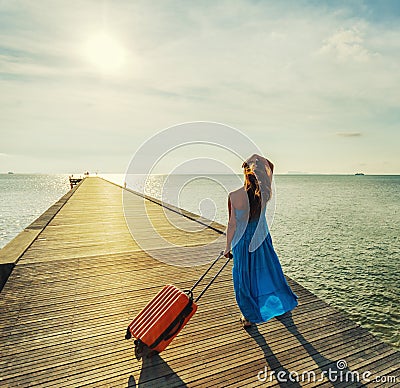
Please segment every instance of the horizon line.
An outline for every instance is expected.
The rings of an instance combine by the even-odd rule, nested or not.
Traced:
[[[335,175],[352,176],[356,176],[356,174],[361,174],[361,176],[396,176],[400,175],[400,173],[365,173],[361,172],[349,173],[331,172],[327,173],[319,172],[288,172],[284,173],[274,173],[275,176],[280,175],[294,175],[298,176],[305,175]],[[239,175],[243,172],[231,173],[205,172],[179,173],[180,174],[168,173],[139,174],[131,173],[128,174],[119,172],[99,172],[95,173],[90,173],[89,176],[94,177],[92,176],[111,175],[153,175],[157,176],[162,175],[203,175]],[[84,175],[84,172],[80,173],[76,172],[71,173],[61,172],[10,172],[0,172],[0,175],[69,175],[67,176],[76,175]]]

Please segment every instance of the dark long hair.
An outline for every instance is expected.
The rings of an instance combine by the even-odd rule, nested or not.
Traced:
[[[262,209],[271,198],[272,171],[267,168],[263,163],[257,164],[257,162],[250,165],[245,162],[243,164],[245,180],[244,187],[247,193],[250,207],[249,212],[249,221],[258,219]]]

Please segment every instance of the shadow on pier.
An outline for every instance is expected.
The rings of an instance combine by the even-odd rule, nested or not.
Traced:
[[[350,380],[356,378],[357,372],[353,372],[346,366],[343,367],[342,360],[332,360],[325,357],[308,341],[304,337],[297,327],[293,320],[291,311],[281,316],[276,317],[298,341],[298,343],[293,343],[292,347],[294,356],[296,355],[296,348],[299,344],[305,350],[318,367],[317,371],[313,365],[304,367],[300,364],[292,369],[285,368],[274,353],[266,341],[264,337],[259,331],[256,325],[254,325],[246,331],[252,337],[263,351],[268,367],[260,373],[261,381],[270,381],[271,375],[273,375],[273,379],[278,381],[279,386],[284,387],[302,387],[304,383],[308,384],[317,381],[329,381],[333,387],[342,387],[347,377],[352,387],[366,387],[366,385],[360,382]]]
[[[129,376],[127,387],[129,388],[144,387],[158,387],[162,388],[179,387],[185,387],[187,386],[182,379],[178,376],[176,372],[172,370],[164,359],[157,354],[150,358],[144,357],[138,382],[137,383],[133,375]]]

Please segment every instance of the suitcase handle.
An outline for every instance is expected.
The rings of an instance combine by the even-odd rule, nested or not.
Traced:
[[[180,330],[183,325],[184,322],[187,317],[191,312],[193,308],[192,305],[193,304],[192,299],[189,299],[188,303],[182,311],[174,320],[156,340],[156,341],[148,347],[152,349],[159,345],[161,341],[170,339],[171,338]]]
[[[175,330],[164,337],[164,340],[167,340],[171,338],[177,333],[178,333],[180,329],[181,329],[186,317],[182,315],[180,320]]]
[[[200,282],[207,274],[222,256],[224,255],[224,251],[221,251],[217,258],[216,258],[205,272],[195,283],[190,290],[186,291],[189,295],[189,297],[193,298],[193,291],[195,288]],[[207,286],[203,289],[199,295],[195,300],[195,302],[199,302],[198,301],[203,295],[211,285],[233,257],[231,253],[229,253],[229,257],[220,269],[210,281]]]

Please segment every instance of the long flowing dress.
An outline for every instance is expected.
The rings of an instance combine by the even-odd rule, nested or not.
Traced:
[[[265,216],[265,206],[259,219],[254,221],[248,221],[248,211],[235,209],[236,225],[235,234],[232,241],[233,265],[233,279],[236,301],[244,317],[254,323],[265,322],[276,316],[282,315],[296,307],[298,303],[296,294],[292,291],[285,278],[277,255],[274,249]]]

